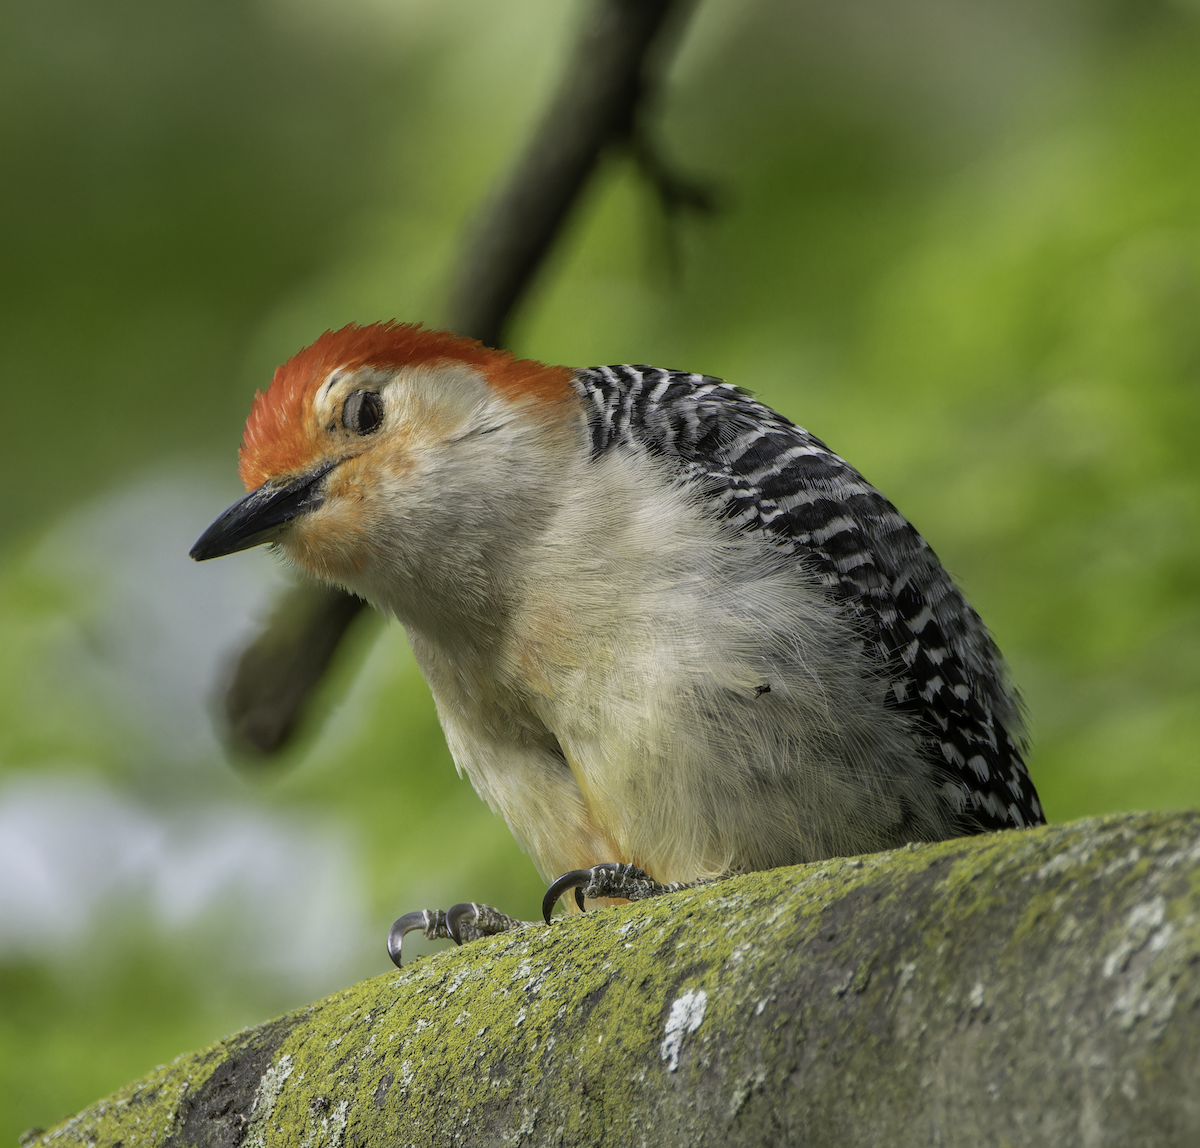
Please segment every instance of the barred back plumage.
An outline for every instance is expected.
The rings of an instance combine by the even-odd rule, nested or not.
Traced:
[[[1003,662],[990,634],[919,533],[882,494],[820,440],[735,387],[717,378],[638,365],[619,365],[578,370],[571,381],[588,413],[594,457],[616,449],[644,450],[666,461],[682,483],[694,487],[700,502],[744,531],[759,531],[790,554],[832,601],[849,614],[861,638],[867,665],[887,681],[887,703],[910,717],[923,755],[947,780],[942,792],[959,833],[1041,824],[1045,817],[1023,760],[1025,735],[1019,699],[1006,680]]]

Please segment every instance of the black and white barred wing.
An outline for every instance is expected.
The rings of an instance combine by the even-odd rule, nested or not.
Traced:
[[[946,777],[945,793],[963,832],[1039,824],[1045,817],[1023,761],[1024,729],[1016,694],[1007,686],[1002,660],[982,621],[961,594],[923,538],[873,486],[818,439],[733,386],[713,377],[625,364],[579,371],[574,383],[588,410],[594,455],[621,445],[638,446],[675,463],[682,478],[699,483],[741,529],[766,531],[813,574],[833,600],[852,615],[869,653],[888,682],[888,703],[913,717],[926,756]]]

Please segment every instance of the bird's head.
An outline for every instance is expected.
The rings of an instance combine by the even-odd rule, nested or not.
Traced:
[[[446,332],[405,324],[385,323],[328,332],[277,369],[269,388],[255,396],[241,447],[239,472],[248,493],[220,515],[193,546],[190,557],[199,561],[275,542],[288,558],[313,576],[369,594],[373,584],[403,576],[405,563],[438,548],[453,556],[456,543],[503,504],[514,470],[537,428],[564,423],[573,407],[569,370],[521,359]]]

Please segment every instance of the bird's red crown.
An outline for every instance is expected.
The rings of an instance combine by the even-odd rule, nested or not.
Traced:
[[[365,326],[350,324],[336,331],[328,331],[277,369],[268,390],[257,392],[246,425],[239,457],[239,474],[248,491],[260,485],[269,478],[304,468],[319,452],[318,427],[309,415],[313,395],[332,370],[364,367],[399,367],[453,360],[478,368],[493,387],[514,397],[523,395],[548,400],[561,400],[569,395],[569,370],[514,356],[449,332],[389,321]]]

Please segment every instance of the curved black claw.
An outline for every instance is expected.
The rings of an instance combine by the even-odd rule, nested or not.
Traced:
[[[460,923],[464,918],[475,919],[478,913],[479,906],[474,903],[457,903],[446,911],[446,926],[451,938],[458,945],[463,945],[463,939],[460,929]]]
[[[574,888],[576,903],[581,912],[584,911],[584,901],[583,890],[590,881],[591,870],[579,869],[564,874],[551,883],[543,898],[542,907],[542,914],[546,924],[550,923],[552,911],[559,898],[569,889]]]
[[[437,915],[426,909],[407,913],[395,920],[390,929],[387,940],[387,946],[389,957],[398,968],[402,966],[401,960],[403,937],[409,932],[420,929],[428,936],[432,930],[436,932],[438,926]]]
[[[579,869],[563,874],[550,885],[543,898],[542,909],[544,919],[549,925],[553,908],[558,899],[569,889],[574,888],[576,904],[581,912],[585,912],[584,899],[584,890],[595,881],[596,875],[599,871],[619,871],[623,868],[619,863],[605,862],[596,865],[589,869]],[[642,870],[635,870],[640,875]]]
[[[584,908],[584,897],[623,899],[627,901],[638,901],[712,882],[713,878],[701,878],[695,881],[662,883],[655,880],[639,867],[630,863],[604,862],[585,870],[581,869],[566,873],[553,882],[545,894],[542,907],[545,920],[549,924],[551,911],[557,899],[569,889],[574,888],[576,900],[581,912]]]
[[[404,934],[420,929],[428,940],[452,940],[458,945],[522,927],[530,923],[510,917],[485,904],[460,902],[447,911],[437,910],[423,910],[407,913],[396,920],[390,929],[387,943],[389,956],[397,967],[401,967],[401,953]]]

